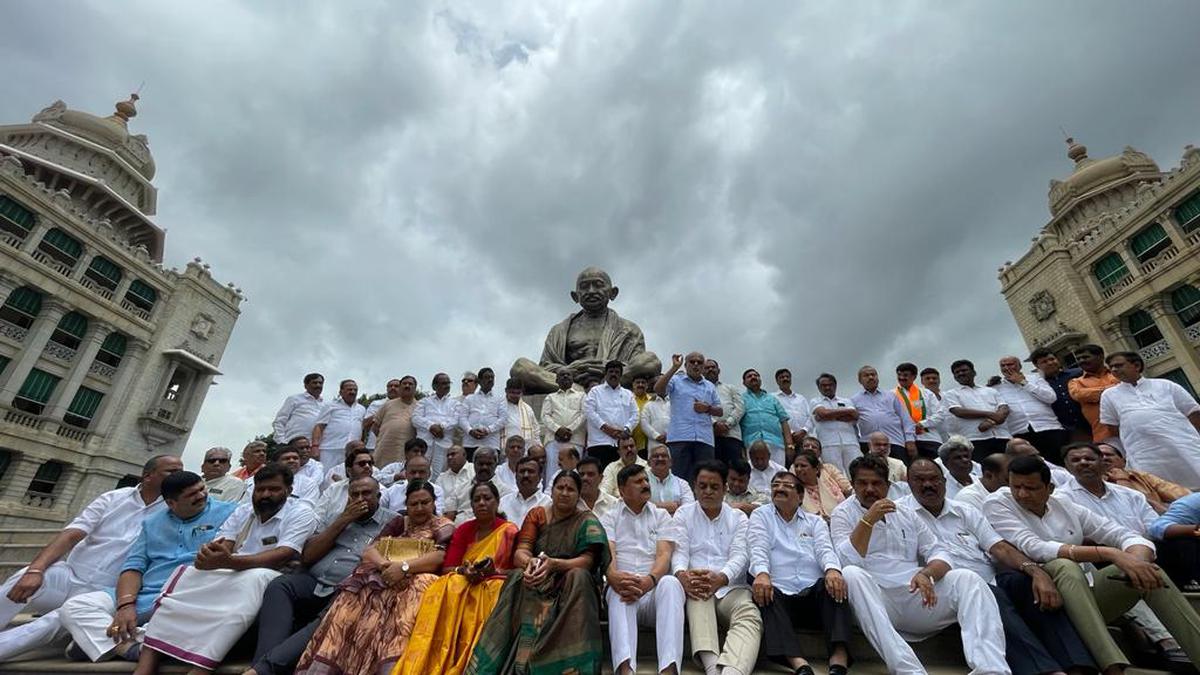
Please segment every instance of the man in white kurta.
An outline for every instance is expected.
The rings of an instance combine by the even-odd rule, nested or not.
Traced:
[[[602,519],[607,512],[614,507],[621,505],[620,499],[600,489],[601,476],[601,469],[599,461],[594,458],[583,458],[578,462],[577,471],[580,476],[582,485],[578,506],[579,510],[590,510],[598,519]]]
[[[539,506],[549,507],[552,502],[551,497],[541,489],[541,470],[539,462],[535,458],[525,457],[518,462],[517,471],[516,490],[502,497],[499,503],[499,511],[504,514],[506,519],[520,527],[529,511]]]
[[[311,430],[311,447],[319,452],[320,461],[324,467],[340,466],[343,460],[346,445],[353,440],[361,440],[363,433],[363,420],[367,409],[357,402],[358,386],[353,380],[345,380],[340,384],[338,396],[324,405]]]
[[[585,421],[583,409],[584,394],[582,390],[574,388],[570,370],[563,370],[557,376],[558,391],[548,394],[542,402],[541,425],[544,445],[549,446],[552,441],[569,442],[573,444],[582,452],[585,446]]]
[[[632,436],[620,440],[618,447],[618,460],[604,466],[600,486],[602,491],[614,497],[619,497],[619,493],[617,477],[620,470],[630,465],[637,464],[649,469],[649,465],[647,461],[639,457]]]
[[[412,422],[418,437],[427,443],[427,456],[430,460],[432,475],[436,478],[440,476],[446,465],[448,451],[453,443],[453,430],[457,426],[460,415],[460,402],[450,394],[451,382],[447,373],[438,373],[433,378],[432,385],[434,393],[419,400],[413,412]]]
[[[272,463],[258,471],[252,504],[240,506],[225,522],[214,541],[202,546],[193,565],[180,568],[166,584],[157,609],[146,626],[144,645],[139,661],[139,670],[154,673],[163,654],[193,665],[193,672],[212,672],[257,616],[267,584],[280,574],[277,569],[299,555],[305,541],[314,531],[318,523],[311,509],[289,498],[291,475],[286,467]]]
[[[650,466],[648,479],[651,487],[651,502],[666,511],[673,516],[680,506],[696,501],[689,483],[671,473],[672,463],[670,451],[666,445],[654,443],[650,446],[648,462]]]
[[[792,432],[792,439],[784,439],[786,445],[792,445],[797,448],[805,436],[812,431],[812,424],[811,409],[807,399],[792,390],[792,375],[789,369],[779,369],[774,376],[779,389],[774,394],[788,415],[788,424]]]
[[[648,444],[652,442],[666,443],[667,434],[670,424],[670,405],[669,400],[651,393],[652,398],[645,403],[639,412],[639,426],[642,432],[646,436]]]
[[[1165,477],[1194,491],[1200,488],[1200,404],[1178,384],[1169,380],[1142,377],[1142,359],[1135,353],[1117,352],[1108,356],[1106,360],[1111,371],[1122,383],[1103,391],[1100,401],[1100,422],[1113,428],[1120,437],[1125,449],[1128,465],[1132,468]]]
[[[505,422],[504,437],[508,438],[515,435],[521,435],[525,440],[527,446],[541,443],[541,428],[532,407],[522,399],[524,391],[521,381],[515,378],[511,378],[506,382],[505,395]]]
[[[637,671],[638,624],[654,626],[657,642],[657,673],[678,673],[682,666],[684,610],[684,591],[678,579],[670,574],[674,542],[678,537],[670,516],[649,502],[650,488],[645,469],[639,466],[625,467],[618,477],[622,503],[608,511],[601,520],[609,541],[611,562],[606,572],[609,631],[614,671],[617,675],[630,675]]]
[[[495,378],[494,373],[490,368],[481,368],[478,377],[479,389],[463,399],[459,412],[459,426],[462,432],[463,445],[467,451],[468,460],[472,460],[475,448],[486,447],[497,449],[501,447],[507,415],[504,398],[494,394],[493,387]]]
[[[830,518],[831,534],[844,565],[843,572],[848,588],[850,603],[867,638],[886,663],[890,672],[908,674],[926,673],[906,639],[922,640],[956,622],[960,623],[965,659],[976,674],[1010,674],[1005,657],[1005,638],[996,601],[984,580],[969,570],[950,570],[951,555],[945,551],[927,525],[910,509],[898,506],[887,497],[889,486],[887,466],[880,457],[864,456],[851,463],[850,478],[856,494],[836,507]]]
[[[1070,434],[1063,427],[1052,407],[1057,400],[1057,395],[1053,387],[1037,372],[1027,375],[1022,371],[1020,358],[1014,356],[1005,356],[999,362],[1002,379],[993,388],[1010,411],[1006,425],[1011,435],[1029,440],[1049,462],[1062,463],[1061,449],[1070,439]]]
[[[447,449],[445,470],[437,476],[434,484],[441,487],[444,495],[444,505],[445,509],[442,513],[453,520],[460,508],[459,494],[470,500],[467,491],[475,476],[474,466],[466,461],[465,451],[461,446],[453,445]],[[461,505],[469,510],[469,504],[465,503]]]
[[[166,508],[160,494],[162,479],[183,468],[178,456],[160,455],[150,459],[143,468],[142,479],[138,486],[118,489],[103,493],[94,500],[23,568],[10,577],[0,588],[0,627],[7,626],[19,612],[34,612],[42,615],[34,621],[0,631],[0,661],[10,659],[28,650],[49,644],[64,634],[57,611],[67,599],[80,594],[115,586],[121,566],[145,518]]]
[[[832,374],[824,373],[817,378],[817,385],[820,395],[810,400],[813,419],[813,433],[822,444],[821,461],[832,464],[845,474],[851,461],[862,454],[859,443],[857,426],[858,412],[850,398],[836,396],[837,380]]]
[[[959,386],[943,393],[942,403],[947,412],[944,424],[946,433],[962,435],[972,442],[975,454],[973,458],[977,461],[988,454],[1003,451],[1006,441],[1012,437],[1006,424],[1010,411],[994,388],[978,386],[975,381],[976,372],[972,363],[964,358],[952,363],[952,373]]]
[[[272,423],[273,436],[276,443],[282,445],[299,436],[309,437],[324,404],[322,397],[324,378],[320,373],[308,373],[303,380],[305,391],[285,398]]]
[[[751,467],[751,471],[749,483],[749,489],[756,492],[769,495],[771,481],[778,472],[787,470],[784,467],[771,459],[771,451],[768,445],[761,439],[752,443],[748,450],[749,460]]]
[[[633,427],[638,423],[638,409],[632,393],[621,386],[621,366],[617,363],[606,368],[605,381],[592,387],[583,400],[587,431],[588,455],[597,457],[605,466],[617,460],[620,440],[626,436],[631,436]]]
[[[344,475],[349,477],[332,483],[321,495],[314,512],[318,523],[329,522],[345,510],[348,500],[350,483],[362,477],[374,477],[374,460],[372,454],[369,450],[363,448],[348,454],[344,464]],[[386,504],[381,495],[381,505],[387,508]]]

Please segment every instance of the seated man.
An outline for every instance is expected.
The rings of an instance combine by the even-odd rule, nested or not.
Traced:
[[[889,491],[888,468],[881,457],[865,456],[852,461],[849,474],[856,494],[836,507],[830,521],[832,538],[842,559],[850,603],[867,638],[892,672],[921,673],[925,670],[905,639],[923,639],[956,622],[960,623],[964,655],[974,673],[1010,674],[1005,658],[1005,638],[995,598],[979,576],[967,570],[950,570],[951,555],[943,548],[927,525],[909,508],[898,506],[886,497]]]
[[[300,469],[296,475],[304,475],[314,480],[319,484],[323,482],[326,470],[320,461],[312,457],[310,439],[305,436],[298,436],[288,441],[287,446],[297,451],[300,459]]]
[[[1094,663],[1066,613],[1061,611],[1062,601],[1052,579],[1042,568],[1000,537],[975,507],[947,499],[945,489],[946,480],[940,466],[923,458],[915,460],[908,468],[908,480],[912,494],[898,501],[896,506],[910,509],[923,520],[948,555],[953,568],[972,571],[988,584],[997,602],[1006,640],[1006,658],[1015,675],[1034,675],[1065,672],[1076,673],[1094,670]],[[1008,569],[998,574],[994,566],[998,563]]]
[[[474,485],[485,482],[489,482],[495,487],[502,498],[516,490],[501,481],[495,479],[495,469],[497,465],[497,451],[493,448],[482,446],[475,450],[473,461],[474,471],[473,480],[455,495],[444,497],[444,512],[449,518],[453,512],[455,524],[459,525],[474,517],[470,502],[470,492]]]
[[[1178,499],[1192,494],[1192,491],[1178,484],[1147,472],[1128,468],[1124,454],[1118,442],[1114,442],[1097,444],[1101,454],[1105,473],[1105,480],[1112,483],[1136,490],[1144,495],[1151,507],[1159,514],[1165,513],[1170,504]]]
[[[749,488],[749,483],[752,472],[752,467],[746,460],[738,458],[732,461],[728,468],[728,488],[724,498],[727,503],[748,515],[768,501],[768,495]]]
[[[276,452],[272,460],[286,467],[293,476],[293,481],[290,499],[299,501],[311,510],[315,510],[320,499],[321,493],[319,482],[307,476],[299,475],[300,463],[299,452],[289,446],[285,446]],[[242,504],[250,504],[253,496],[255,476],[246,479],[246,490],[240,502]]]
[[[601,463],[596,458],[588,457],[579,461],[576,468],[580,476],[582,486],[580,491],[579,510],[591,510],[598,519],[602,519],[609,510],[620,503],[619,499],[600,489],[601,473]]]
[[[544,491],[549,495],[552,491],[553,478],[561,471],[576,471],[581,457],[576,446],[569,443],[560,443],[556,441],[548,445],[545,450],[547,459],[543,480]]]
[[[945,468],[946,476],[945,497],[953,500],[960,491],[978,481],[973,474],[975,464],[972,460],[973,446],[965,437],[955,435],[948,439],[938,447],[937,452],[938,457]]]
[[[101,590],[74,596],[65,603],[60,611],[62,624],[71,635],[75,645],[66,652],[71,656],[84,656],[94,662],[110,656],[136,661],[140,652],[137,627],[146,623],[155,608],[155,602],[165,583],[180,565],[190,565],[202,545],[212,540],[225,520],[237,507],[233,502],[215,500],[207,495],[205,482],[197,474],[179,470],[162,479],[161,492],[168,510],[156,512],[143,520],[133,545],[123,563],[115,590]]]
[[[446,450],[445,460],[446,464],[438,475],[435,484],[443,490],[443,505],[447,507],[447,511],[441,512],[448,518],[453,519],[457,514],[448,511],[449,502],[472,483],[475,473],[474,466],[466,461],[465,449],[458,445],[451,445]]]
[[[1013,438],[1005,445],[1005,454],[1010,461],[1018,457],[1035,456],[1044,460],[1037,449],[1027,440],[1019,438]],[[1050,462],[1045,462],[1051,473],[1051,481],[1056,487],[1061,488],[1071,483],[1073,477],[1064,467]]]
[[[116,489],[102,494],[94,500],[22,569],[10,577],[0,588],[0,626],[7,626],[18,613],[29,612],[41,614],[35,621],[0,631],[0,661],[8,660],[28,650],[49,644],[64,636],[57,609],[68,599],[79,594],[115,586],[123,562],[144,519],[166,508],[160,496],[161,482],[170,474],[183,469],[179,458],[171,455],[159,455],[149,459],[143,468],[139,486]]]
[[[404,460],[391,462],[381,467],[378,472],[377,478],[381,484],[381,488],[387,488],[406,478],[406,468],[409,461],[416,456],[427,457],[428,445],[422,438],[410,438],[403,445]],[[432,459],[430,465],[432,472]]]
[[[618,457],[617,461],[610,462],[604,468],[601,484],[601,490],[615,497],[619,497],[618,483],[617,478],[619,471],[628,466],[639,465],[649,470],[649,465],[647,461],[638,456],[634,441],[631,436],[627,439],[622,437],[617,446]],[[603,458],[597,458],[604,464]]]
[[[679,507],[695,501],[691,487],[688,482],[671,473],[672,460],[669,448],[665,445],[654,442],[650,444],[649,456],[650,472],[648,477],[651,489],[651,502],[673,516]]]
[[[348,480],[348,499],[342,510],[321,521],[315,534],[304,543],[300,561],[308,569],[274,578],[265,589],[258,617],[258,636],[252,668],[243,675],[286,675],[292,672],[320,622],[320,616],[332,600],[337,587],[360,563],[363,551],[396,514],[380,505],[380,484],[368,474]]]
[[[515,491],[517,483],[516,478],[518,462],[526,456],[526,442],[522,436],[515,435],[507,438],[505,442],[505,461],[497,466],[494,479],[510,487],[510,491]]]
[[[747,516],[724,502],[727,469],[722,463],[709,461],[698,464],[695,480],[697,500],[680,506],[674,517],[678,538],[672,558],[672,568],[687,597],[686,610],[692,654],[708,675],[751,675],[757,658],[763,622],[752,600],[746,581],[749,558],[746,535]],[[718,626],[726,628],[724,650],[720,646]]]
[[[1098,515],[1064,496],[1052,495],[1054,491],[1048,465],[1040,457],[1020,457],[1009,461],[1009,486],[986,499],[983,511],[998,533],[1033,560],[1042,563],[1063,595],[1066,611],[1103,673],[1122,673],[1129,662],[1108,631],[1107,624],[1143,599],[1196,663],[1200,657],[1200,617],[1162,571],[1153,564],[1154,546],[1129,528]],[[1092,586],[1088,595],[1088,579],[1080,563],[1109,563],[1107,567],[1092,572]],[[1095,545],[1082,545],[1085,539]]]
[[[753,598],[761,610],[765,641],[764,652],[771,659],[784,663],[798,675],[813,675],[813,670],[800,652],[795,627],[823,628],[831,675],[845,675],[849,661],[848,643],[851,637],[851,615],[839,560],[824,519],[800,508],[802,497],[801,483],[794,474],[782,471],[775,475],[771,485],[772,503],[755,510],[750,516],[748,531]]]
[[[1007,456],[1000,453],[994,453],[981,459],[982,476],[971,485],[960,490],[955,497],[955,501],[970,505],[982,511],[984,500],[998,489],[1007,485]]]
[[[748,485],[750,489],[762,494],[771,494],[771,484],[775,475],[782,471],[787,471],[784,467],[771,459],[771,450],[767,443],[761,440],[753,441],[748,449],[748,454],[751,470]]]
[[[213,447],[206,452],[202,463],[201,472],[203,478],[206,483],[208,494],[215,499],[236,503],[240,501],[246,489],[246,483],[242,480],[229,475],[232,453],[227,447]]]
[[[518,461],[517,468],[517,489],[501,498],[499,505],[499,511],[511,522],[520,526],[524,521],[525,517],[529,511],[538,506],[550,507],[552,503],[551,497],[541,490],[541,466],[535,458],[527,457]]]
[[[1155,520],[1149,527],[1149,534],[1157,541],[1170,544],[1175,550],[1170,557],[1160,555],[1160,564],[1174,581],[1186,592],[1200,592],[1200,493],[1195,493],[1174,501],[1166,512]]]
[[[349,500],[349,484],[361,477],[373,477],[374,460],[371,452],[363,448],[348,450],[344,463],[345,473],[350,479],[340,480],[330,485],[322,494],[315,511],[315,515],[319,523],[328,522],[344,511]]]
[[[654,624],[657,641],[658,665],[656,673],[679,674],[683,650],[684,594],[680,581],[670,573],[674,541],[678,538],[670,516],[663,510],[650,503],[650,488],[645,468],[639,465],[624,467],[618,474],[622,503],[609,510],[601,520],[609,540],[611,561],[606,572],[608,587],[606,593],[612,661],[616,675],[631,675],[637,671],[638,624]]]
[[[312,511],[297,500],[288,499],[293,476],[286,466],[271,462],[256,473],[252,505],[243,504],[225,521],[215,540],[202,546],[192,566],[180,567],[165,585],[166,591],[160,598],[158,607],[148,623],[138,665],[138,673],[155,673],[163,654],[193,665],[192,674],[212,672],[255,619],[267,584],[279,575],[278,569],[297,557],[316,524]]]
[[[432,467],[429,459],[421,454],[414,456],[407,460],[405,470],[406,478],[398,480],[385,490],[381,499],[381,505],[385,508],[393,510],[399,513],[405,513],[406,494],[409,481],[429,481],[435,495],[435,507],[439,513],[443,512],[445,505],[445,496],[440,486],[430,480]]]

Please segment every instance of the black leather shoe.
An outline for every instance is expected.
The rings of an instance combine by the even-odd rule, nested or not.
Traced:
[[[848,667],[841,665],[830,665],[828,668],[829,675],[847,675],[848,671]]]
[[[813,670],[811,666],[806,664],[795,669],[792,675],[815,675],[815,671]]]

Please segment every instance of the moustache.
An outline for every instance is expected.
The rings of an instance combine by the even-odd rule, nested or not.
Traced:
[[[647,495],[651,493],[651,489],[648,487],[646,487],[641,490],[641,494],[645,494]]]
[[[774,490],[772,493],[772,497],[782,497],[786,498],[787,492],[783,490]]]

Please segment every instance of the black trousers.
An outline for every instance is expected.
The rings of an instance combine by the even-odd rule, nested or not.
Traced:
[[[1016,434],[1016,436],[1030,442],[1039,452],[1046,461],[1062,466],[1062,455],[1061,448],[1070,441],[1070,432],[1064,429],[1050,430],[1035,432],[1029,429],[1024,432]]]
[[[1166,539],[1156,543],[1157,555],[1157,562],[1176,585],[1182,587],[1193,583],[1200,582],[1200,542],[1195,539]]]
[[[1007,443],[1007,439],[993,438],[988,439],[972,440],[971,442],[974,448],[972,455],[973,461],[980,462],[984,458],[992,454],[1005,452]]]
[[[715,458],[729,466],[733,459],[745,459],[746,457],[744,442],[740,439],[725,436],[715,438]]]
[[[797,595],[786,595],[775,588],[772,603],[759,608],[763,622],[762,644],[764,655],[774,658],[807,658],[800,652],[796,628],[823,629],[828,657],[839,642],[848,646],[852,635],[852,614],[848,602],[836,603],[826,591],[824,579],[820,578],[812,587]]]
[[[716,458],[714,446],[696,441],[676,441],[668,443],[672,457],[672,473],[691,484],[694,479],[695,467],[699,462]]]
[[[611,445],[594,445],[586,449],[586,456],[596,459],[601,463],[601,472],[609,464],[619,459],[619,455],[617,446]]]
[[[293,671],[320,622],[320,616],[333,599],[334,593],[319,598],[315,593],[318,583],[317,579],[307,572],[299,572],[278,577],[271,581],[264,592],[263,601],[257,620],[258,630],[258,639],[253,659],[255,671],[261,675],[270,674],[284,675]]]
[[[1031,578],[1021,572],[1007,571],[997,575],[994,586],[990,587],[997,601],[1006,639],[1006,659],[1014,675],[1029,675],[1080,668],[1096,669],[1095,663],[1064,610],[1043,611],[1035,605]]]
[[[473,462],[473,457],[476,450],[478,446],[464,446],[464,451],[466,458],[467,463]],[[498,460],[501,459],[498,455]]]
[[[919,457],[927,458],[932,460],[938,458],[938,453],[941,443],[934,441],[916,440],[918,458]],[[911,460],[905,463],[910,463]]]

